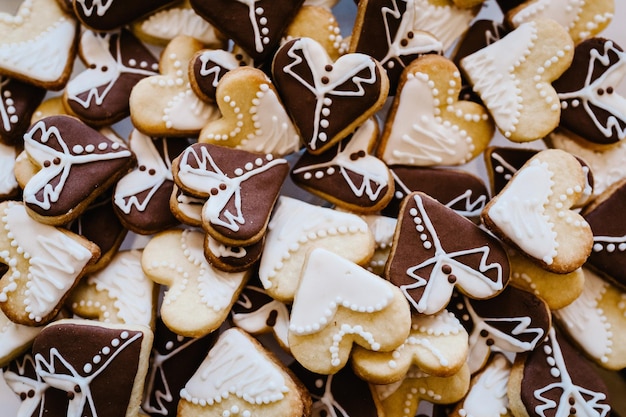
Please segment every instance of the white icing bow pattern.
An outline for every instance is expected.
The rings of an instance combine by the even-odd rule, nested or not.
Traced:
[[[185,185],[192,186],[199,191],[203,191],[210,195],[212,190],[220,190],[216,195],[212,195],[203,206],[202,217],[209,220],[213,225],[222,226],[233,231],[238,231],[241,225],[245,224],[246,220],[242,210],[242,204],[241,187],[244,182],[279,165],[288,163],[283,159],[273,159],[271,155],[267,155],[252,162],[247,163],[243,168],[236,169],[232,176],[222,170],[211,154],[211,145],[198,144],[199,146],[190,146],[182,154],[178,179]],[[231,200],[234,200],[235,211],[233,212],[226,207]],[[267,190],[259,190],[260,193]]]
[[[135,66],[125,64],[122,56],[123,38],[131,34],[122,31],[99,33],[85,31],[81,38],[81,48],[85,60],[92,65],[69,82],[66,89],[68,99],[79,104],[86,109],[92,106],[101,106],[119,79],[125,75],[132,74],[148,77],[158,74],[158,63],[154,62],[137,62],[128,59],[128,63],[133,62]],[[85,99],[78,96],[87,93]]]
[[[504,286],[503,268],[501,264],[487,262],[492,249],[486,244],[479,247],[447,253],[441,243],[434,226],[424,207],[423,201],[419,195],[415,195],[416,210],[410,213],[414,218],[417,226],[426,239],[423,243],[425,249],[434,249],[433,256],[417,265],[411,267],[406,270],[406,275],[415,280],[413,284],[399,286],[405,295],[418,312],[435,312],[441,310],[450,299],[454,285],[458,284],[474,296],[484,298],[501,290]],[[480,263],[474,268],[463,263],[459,258],[474,254],[481,254]],[[443,270],[444,265],[450,266],[451,270],[455,271],[456,281],[452,284]],[[425,287],[423,294],[419,300],[415,300],[409,290]],[[420,276],[420,270],[432,267],[432,271],[428,277]],[[495,281],[484,274],[491,271],[496,271]]]
[[[281,71],[295,79],[316,97],[313,122],[312,121],[313,131],[310,138],[304,138],[312,150],[318,149],[330,139],[324,130],[329,124],[328,118],[331,113],[332,97],[363,97],[366,93],[364,84],[375,84],[380,80],[375,61],[370,58],[364,59],[365,55],[356,53],[346,54],[333,64],[341,67],[329,72],[325,68],[332,63],[326,52],[320,44],[308,38],[300,38],[293,41],[286,53],[292,62],[285,66]],[[300,70],[311,75],[311,81],[304,78],[299,74]],[[303,70],[302,66],[308,68]]]
[[[84,16],[92,16],[95,10],[97,16],[104,16],[108,11],[111,6],[115,0],[75,0],[76,5],[81,6]]]
[[[108,140],[104,136],[98,145],[75,145],[70,149],[62,134],[56,126],[47,127],[44,119],[36,123],[32,129],[24,135],[24,147],[30,156],[43,168],[29,180],[24,189],[24,202],[36,205],[46,210],[50,209],[52,203],[57,202],[74,165],[78,165],[130,157],[132,153],[122,144]],[[56,150],[47,143],[52,139],[59,144],[61,150]],[[36,196],[41,189],[41,197]],[[101,151],[109,150],[105,153]]]

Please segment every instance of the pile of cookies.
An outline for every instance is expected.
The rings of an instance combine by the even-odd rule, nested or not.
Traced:
[[[308,416],[410,417],[417,416],[616,416],[618,411],[598,370],[615,374],[626,367],[626,226],[619,220],[626,207],[626,105],[619,86],[626,73],[626,54],[616,41],[601,36],[616,14],[612,0],[359,0],[349,35],[333,15],[337,0],[246,1],[222,0],[22,0],[16,14],[0,13],[0,263],[0,392],[11,416],[126,417],[149,416],[293,417]],[[480,11],[497,9],[498,20],[484,20]],[[483,178],[471,172],[478,160],[486,169]]]

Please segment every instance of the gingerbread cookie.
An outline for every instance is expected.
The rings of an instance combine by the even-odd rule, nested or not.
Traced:
[[[511,372],[508,389],[508,396],[511,410],[514,415],[527,415],[533,417],[552,415],[588,415],[607,416],[611,410],[607,386],[597,373],[571,345],[552,328],[544,342],[531,352],[517,356]]]
[[[415,191],[421,191],[437,200],[457,213],[474,221],[478,219],[483,209],[490,197],[486,186],[480,177],[474,175],[464,170],[454,169],[444,169],[428,167],[420,167],[401,165],[393,165],[389,167],[394,180],[394,196],[388,205],[382,210],[382,214],[393,217],[398,216],[401,203],[406,196]]]
[[[417,59],[405,68],[401,77],[397,95],[388,114],[378,150],[378,155],[389,165],[405,165],[424,166],[465,164],[480,154],[489,143],[495,130],[494,125],[486,109],[481,105],[470,101],[458,100],[461,87],[461,79],[459,70],[451,60],[438,55],[426,55]]]
[[[409,336],[411,325],[411,317],[409,304],[399,289],[391,283],[337,254],[322,248],[315,248],[308,255],[303,268],[299,286],[294,298],[290,319],[288,336],[290,352],[298,362],[315,373],[330,374],[335,373],[345,365],[357,345],[369,351],[390,351],[400,346]],[[394,323],[393,327],[387,324]]]
[[[499,237],[520,250],[544,268],[552,272],[561,273],[571,272],[582,266],[591,253],[593,238],[592,230],[584,218],[571,209],[579,200],[586,185],[585,174],[579,161],[573,156],[561,150],[551,149],[541,151],[527,162],[512,178],[505,188],[488,203],[483,212],[482,219],[485,225]]]
[[[46,93],[46,89],[5,76],[0,76],[0,142],[3,144],[21,146],[22,137],[25,132],[31,123],[31,118],[43,100]]]
[[[137,415],[140,405],[144,382],[148,367],[148,360],[153,338],[152,331],[146,327],[126,324],[122,325],[104,324],[89,320],[65,319],[49,324],[36,338],[33,344],[32,351],[36,365],[36,374],[47,387],[43,392],[35,392],[36,397],[42,402],[42,407],[52,415],[93,415],[111,415],[130,417]]]
[[[510,284],[526,291],[531,292],[546,302],[551,310],[556,310],[564,307],[570,304],[580,296],[582,292],[585,279],[584,275],[583,268],[565,274],[549,272],[526,256],[513,249],[508,246],[507,251],[509,257],[511,268],[511,277]]]
[[[411,329],[409,336],[402,345],[390,352],[369,352],[357,346],[352,356],[352,365],[357,375],[370,382],[377,384],[387,384],[401,380],[409,371],[410,367],[415,366],[429,375],[445,377],[455,375],[466,363],[468,352],[468,334],[455,316],[446,310],[432,315],[413,314]]]
[[[454,403],[462,399],[468,391],[470,382],[470,373],[468,367],[464,366],[457,374],[446,377],[438,377],[426,374],[417,367],[412,367],[402,380],[395,383],[383,385],[375,385],[374,390],[377,398],[381,402],[385,417],[410,417],[415,416],[422,401],[434,404],[449,404]]]
[[[512,27],[517,27],[525,22],[540,19],[553,19],[566,28],[571,37],[576,44],[603,31],[613,19],[615,6],[614,1],[610,0],[580,1],[573,4],[567,0],[526,0],[505,14],[506,20]]]
[[[109,31],[123,26],[130,23],[140,17],[155,11],[175,1],[176,0],[142,0],[134,1],[130,4],[121,0],[96,1],[84,0],[74,0],[73,5],[75,14],[82,24],[91,29],[99,31]]]
[[[132,231],[142,234],[152,234],[177,225],[178,221],[172,213],[169,207],[169,202],[173,189],[174,184],[171,169],[172,160],[182,153],[190,143],[182,138],[152,138],[143,134],[136,129],[131,132],[128,145],[137,158],[137,167],[119,180],[115,187],[114,200],[114,207],[117,214],[124,225]]]
[[[56,0],[23,0],[15,15],[4,12],[0,12],[0,73],[4,75],[24,81],[45,89],[58,90],[62,89],[69,79],[76,53],[76,43],[79,29],[79,25],[75,18],[63,10]]]
[[[172,332],[159,318],[156,323],[154,334],[154,341],[150,357],[150,363],[146,381],[141,409],[151,416],[172,417],[176,416],[176,410],[180,397],[180,391],[202,362],[206,353],[214,344],[218,335],[216,331],[206,336],[198,338],[184,337]]]
[[[461,59],[460,64],[474,90],[488,109],[498,128],[504,136],[515,142],[525,142],[537,140],[545,136],[559,125],[561,104],[558,95],[550,83],[558,78],[571,64],[574,52],[574,44],[566,30],[554,20],[544,19],[527,22],[521,25],[501,39]]]
[[[295,0],[278,4],[264,0],[255,0],[251,2],[244,2],[232,0],[216,0],[209,3],[199,0],[190,0],[191,6],[199,15],[211,23],[221,32],[247,52],[257,63],[261,63],[270,57],[278,46],[285,28],[293,19],[304,0]]]
[[[218,270],[208,263],[203,252],[204,233],[191,229],[174,229],[156,234],[144,248],[141,262],[145,274],[156,283],[167,286],[160,309],[161,316],[168,328],[181,335],[191,337],[200,337],[218,329],[227,317],[230,309],[236,301],[248,278],[249,272],[228,273]]]
[[[359,2],[353,33],[350,39],[350,51],[368,54],[378,60],[386,71],[390,82],[390,96],[395,94],[400,77],[405,67],[420,56],[427,54],[443,54],[444,46],[436,34],[426,31],[423,26],[431,16],[425,16],[421,13],[418,5],[419,1],[411,0],[407,1],[385,0],[364,0]]]
[[[218,269],[228,272],[239,272],[249,270],[255,266],[260,259],[263,251],[265,239],[259,241],[250,245],[238,246],[227,245],[215,239],[211,236],[207,234],[205,237],[204,250],[205,256],[209,262]]]
[[[586,267],[584,271],[585,279],[584,287],[580,296],[569,305],[561,309],[554,311],[554,317],[566,334],[584,354],[604,369],[618,370],[626,367],[626,359],[624,339],[626,324],[626,292],[602,278]]]
[[[202,210],[207,198],[197,197],[187,193],[174,184],[169,203],[171,212],[180,222],[190,226],[198,227],[198,228],[202,227]]]
[[[272,65],[273,80],[285,105],[309,152],[319,154],[350,134],[353,130],[382,107],[387,96],[389,87],[389,80],[382,66],[374,59],[366,54],[356,53],[345,54],[334,62],[321,44],[310,38],[297,38],[283,44],[275,54]]]
[[[191,87],[196,94],[206,102],[216,102],[216,90],[219,82],[226,73],[233,69],[243,66],[253,66],[253,61],[249,56],[235,47],[234,51],[229,51],[221,49],[203,49],[195,53],[189,63],[189,78]]]
[[[181,399],[178,406],[177,417],[187,417],[201,415],[263,415],[279,417],[298,417],[310,414],[311,408],[311,399],[306,389],[291,373],[284,365],[252,337],[243,331],[235,328],[230,328],[222,333],[194,374],[181,391]]]
[[[377,139],[379,130],[377,122],[374,118],[370,118],[352,134],[321,154],[315,155],[305,152],[294,165],[291,174],[291,178],[295,184],[320,197],[329,201],[338,207],[358,213],[370,213],[379,211],[386,206],[392,197],[394,190],[393,181],[389,170],[384,162],[371,154]]]
[[[626,66],[626,54],[621,47],[611,40],[603,38],[590,38],[576,46],[572,65],[553,84],[561,101],[561,119],[560,126],[595,144],[605,145],[618,142],[626,138],[626,112],[619,103],[625,100],[617,90],[624,78],[624,66]]]
[[[470,297],[480,299],[491,298],[502,292],[509,280],[509,264],[507,255],[503,246],[497,239],[474,224],[424,193],[414,192],[405,198],[396,230],[391,254],[386,266],[385,276],[402,290],[416,311],[426,314],[433,314],[443,309],[448,303],[455,287]]]
[[[496,297],[485,300],[473,300],[456,292],[448,307],[460,320],[470,334],[469,340],[470,350],[467,361],[472,373],[479,371],[486,363],[492,352],[511,352],[515,353],[531,351],[544,339],[551,325],[551,315],[549,307],[546,302],[532,293],[509,285]]]
[[[85,122],[93,126],[101,126],[113,124],[127,117],[130,113],[128,100],[132,89],[137,82],[146,77],[158,74],[158,61],[148,49],[129,31],[124,28],[113,32],[97,33],[90,31],[84,31],[81,36],[79,46],[79,54],[86,68],[67,83],[63,96],[64,103],[69,113],[78,117]]]
[[[286,42],[296,38],[306,37],[314,39],[324,47],[333,61],[348,52],[348,42],[342,37],[339,23],[330,8],[319,5],[304,4],[300,9],[284,32],[282,42]]]
[[[222,117],[208,123],[200,131],[198,141],[205,143],[210,143],[248,151],[275,155],[281,157],[296,151],[300,148],[300,138],[269,77],[262,70],[249,66],[245,66],[232,69],[221,78],[216,89],[216,102]]]
[[[132,124],[140,131],[149,136],[158,137],[162,136],[166,137],[173,136],[184,137],[196,135],[206,123],[218,117],[219,113],[216,107],[202,101],[193,91],[189,83],[188,66],[190,61],[196,52],[205,47],[201,42],[189,36],[179,35],[169,42],[161,54],[159,65],[160,75],[149,76],[141,80],[133,87],[129,99],[130,112]]]
[[[23,188],[24,202],[30,214],[39,221],[49,224],[63,225],[77,218],[86,207],[109,188],[135,164],[135,156],[123,143],[110,139],[73,117],[61,115],[48,117],[34,123],[24,136],[24,147],[30,159],[39,169]]]
[[[0,253],[2,263],[8,265],[8,269],[0,281],[0,307],[6,316],[16,323],[28,325],[42,325],[54,318],[61,308],[70,291],[84,273],[85,267],[98,258],[100,252],[97,246],[72,232],[37,222],[29,216],[23,204],[12,201],[0,203],[4,233],[1,242],[3,249]]]
[[[152,328],[155,320],[158,291],[158,287],[144,275],[141,264],[142,251],[138,250],[124,250],[116,253],[104,269],[84,278],[72,292],[68,299],[67,304],[73,313],[80,317],[94,319],[107,323],[137,324]]]
[[[287,196],[280,196],[269,224],[264,250],[259,267],[259,276],[263,286],[272,297],[283,302],[291,302],[297,290],[306,254],[314,248],[321,247],[340,253],[344,257],[357,263],[364,264],[368,262],[374,251],[374,240],[366,222],[357,215],[310,204]]]
[[[209,23],[195,12],[191,7],[189,0],[185,0],[182,2],[177,2],[132,22],[130,28],[137,37],[149,43],[164,46],[174,38],[179,35],[186,35],[194,38],[205,44],[207,48],[220,48],[225,46],[225,41],[224,36],[220,33]]]
[[[249,245],[257,242],[264,236],[271,212],[289,168],[286,160],[281,158],[273,158],[271,154],[266,155],[204,143],[197,143],[190,146],[178,157],[173,162],[172,168],[174,179],[177,185],[190,194],[206,198],[202,211],[203,228],[215,239],[228,245],[239,246]]]

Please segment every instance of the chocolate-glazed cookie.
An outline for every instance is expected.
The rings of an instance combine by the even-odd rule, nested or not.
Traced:
[[[93,0],[74,0],[73,5],[74,11],[76,16],[85,26],[94,30],[105,31],[112,30],[123,26],[142,16],[155,11],[175,1],[176,0],[137,0],[130,2],[122,0],[111,0],[107,1]]]
[[[11,145],[22,146],[22,136],[29,126],[31,118],[37,108],[43,100],[46,93],[46,89],[39,87],[4,76],[0,76],[0,142]]]

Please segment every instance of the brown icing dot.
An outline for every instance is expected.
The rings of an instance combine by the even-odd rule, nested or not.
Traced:
[[[357,160],[361,157],[362,157],[360,152],[356,152],[351,154],[350,153],[350,158],[352,161],[356,161]]]
[[[495,343],[493,339],[490,338],[486,340],[486,344],[487,346],[491,346],[495,344],[493,343]]]
[[[406,47],[408,44],[408,40],[406,39],[402,39],[400,43],[402,45],[400,46]]]
[[[146,170],[146,166],[145,165],[141,165],[140,167],[139,165],[139,169],[140,171],[144,171]]]
[[[106,72],[108,71],[108,67],[107,66],[103,66],[101,70],[102,72]]]
[[[68,392],[67,393],[67,398],[71,400],[74,399],[75,395],[74,392],[70,392],[72,391]]]
[[[227,185],[223,183],[222,182],[219,186],[219,189],[222,190],[222,191],[227,189]]]
[[[604,89],[600,88],[597,90],[597,94],[599,95],[603,95],[604,93]]]
[[[572,397],[570,397],[568,401],[570,405],[574,405],[575,403],[575,399]]]
[[[608,94],[612,94],[614,91],[613,87],[607,87],[606,92]]]
[[[148,171],[149,175],[154,175],[156,174],[156,170],[155,169],[151,169]]]
[[[444,274],[449,274],[453,271],[452,270],[451,266],[446,264],[447,265],[443,265],[441,269]]]
[[[236,54],[235,57],[236,60],[241,61],[243,60],[243,55],[241,54]]]
[[[451,275],[448,276],[448,282],[452,284],[456,282],[457,281],[457,277],[456,276],[451,274]]]
[[[43,162],[43,166],[45,167],[49,167],[51,164],[52,163],[48,160],[46,160]]]
[[[324,84],[328,84],[329,82],[329,78],[327,77],[323,77],[322,76],[321,81]]]
[[[75,385],[74,387],[74,391],[77,393],[80,393],[82,391],[80,386],[79,385]]]
[[[269,315],[266,321],[266,324],[271,327],[274,327],[276,323],[277,319],[278,313],[276,310],[272,310]]]
[[[570,408],[570,413],[571,415],[575,415],[577,410],[573,407]]]
[[[489,334],[488,331],[483,329],[482,331],[481,329],[480,335],[481,337],[486,338],[488,335]]]
[[[407,36],[409,39],[413,39],[414,35],[415,34],[411,31],[410,30],[407,34]]]
[[[329,72],[333,70],[333,66],[331,65],[326,65],[325,68],[326,71]]]
[[[25,393],[20,393],[20,398],[22,401],[26,400],[27,396],[27,394]]]
[[[52,164],[59,165],[61,163],[61,159],[59,157],[55,157],[57,158],[54,158],[52,162],[54,163]]]
[[[89,67],[91,69],[95,69],[96,68],[96,64],[90,64]]]
[[[212,195],[216,195],[220,192],[219,191],[217,188],[213,188],[210,190],[210,194]]]

